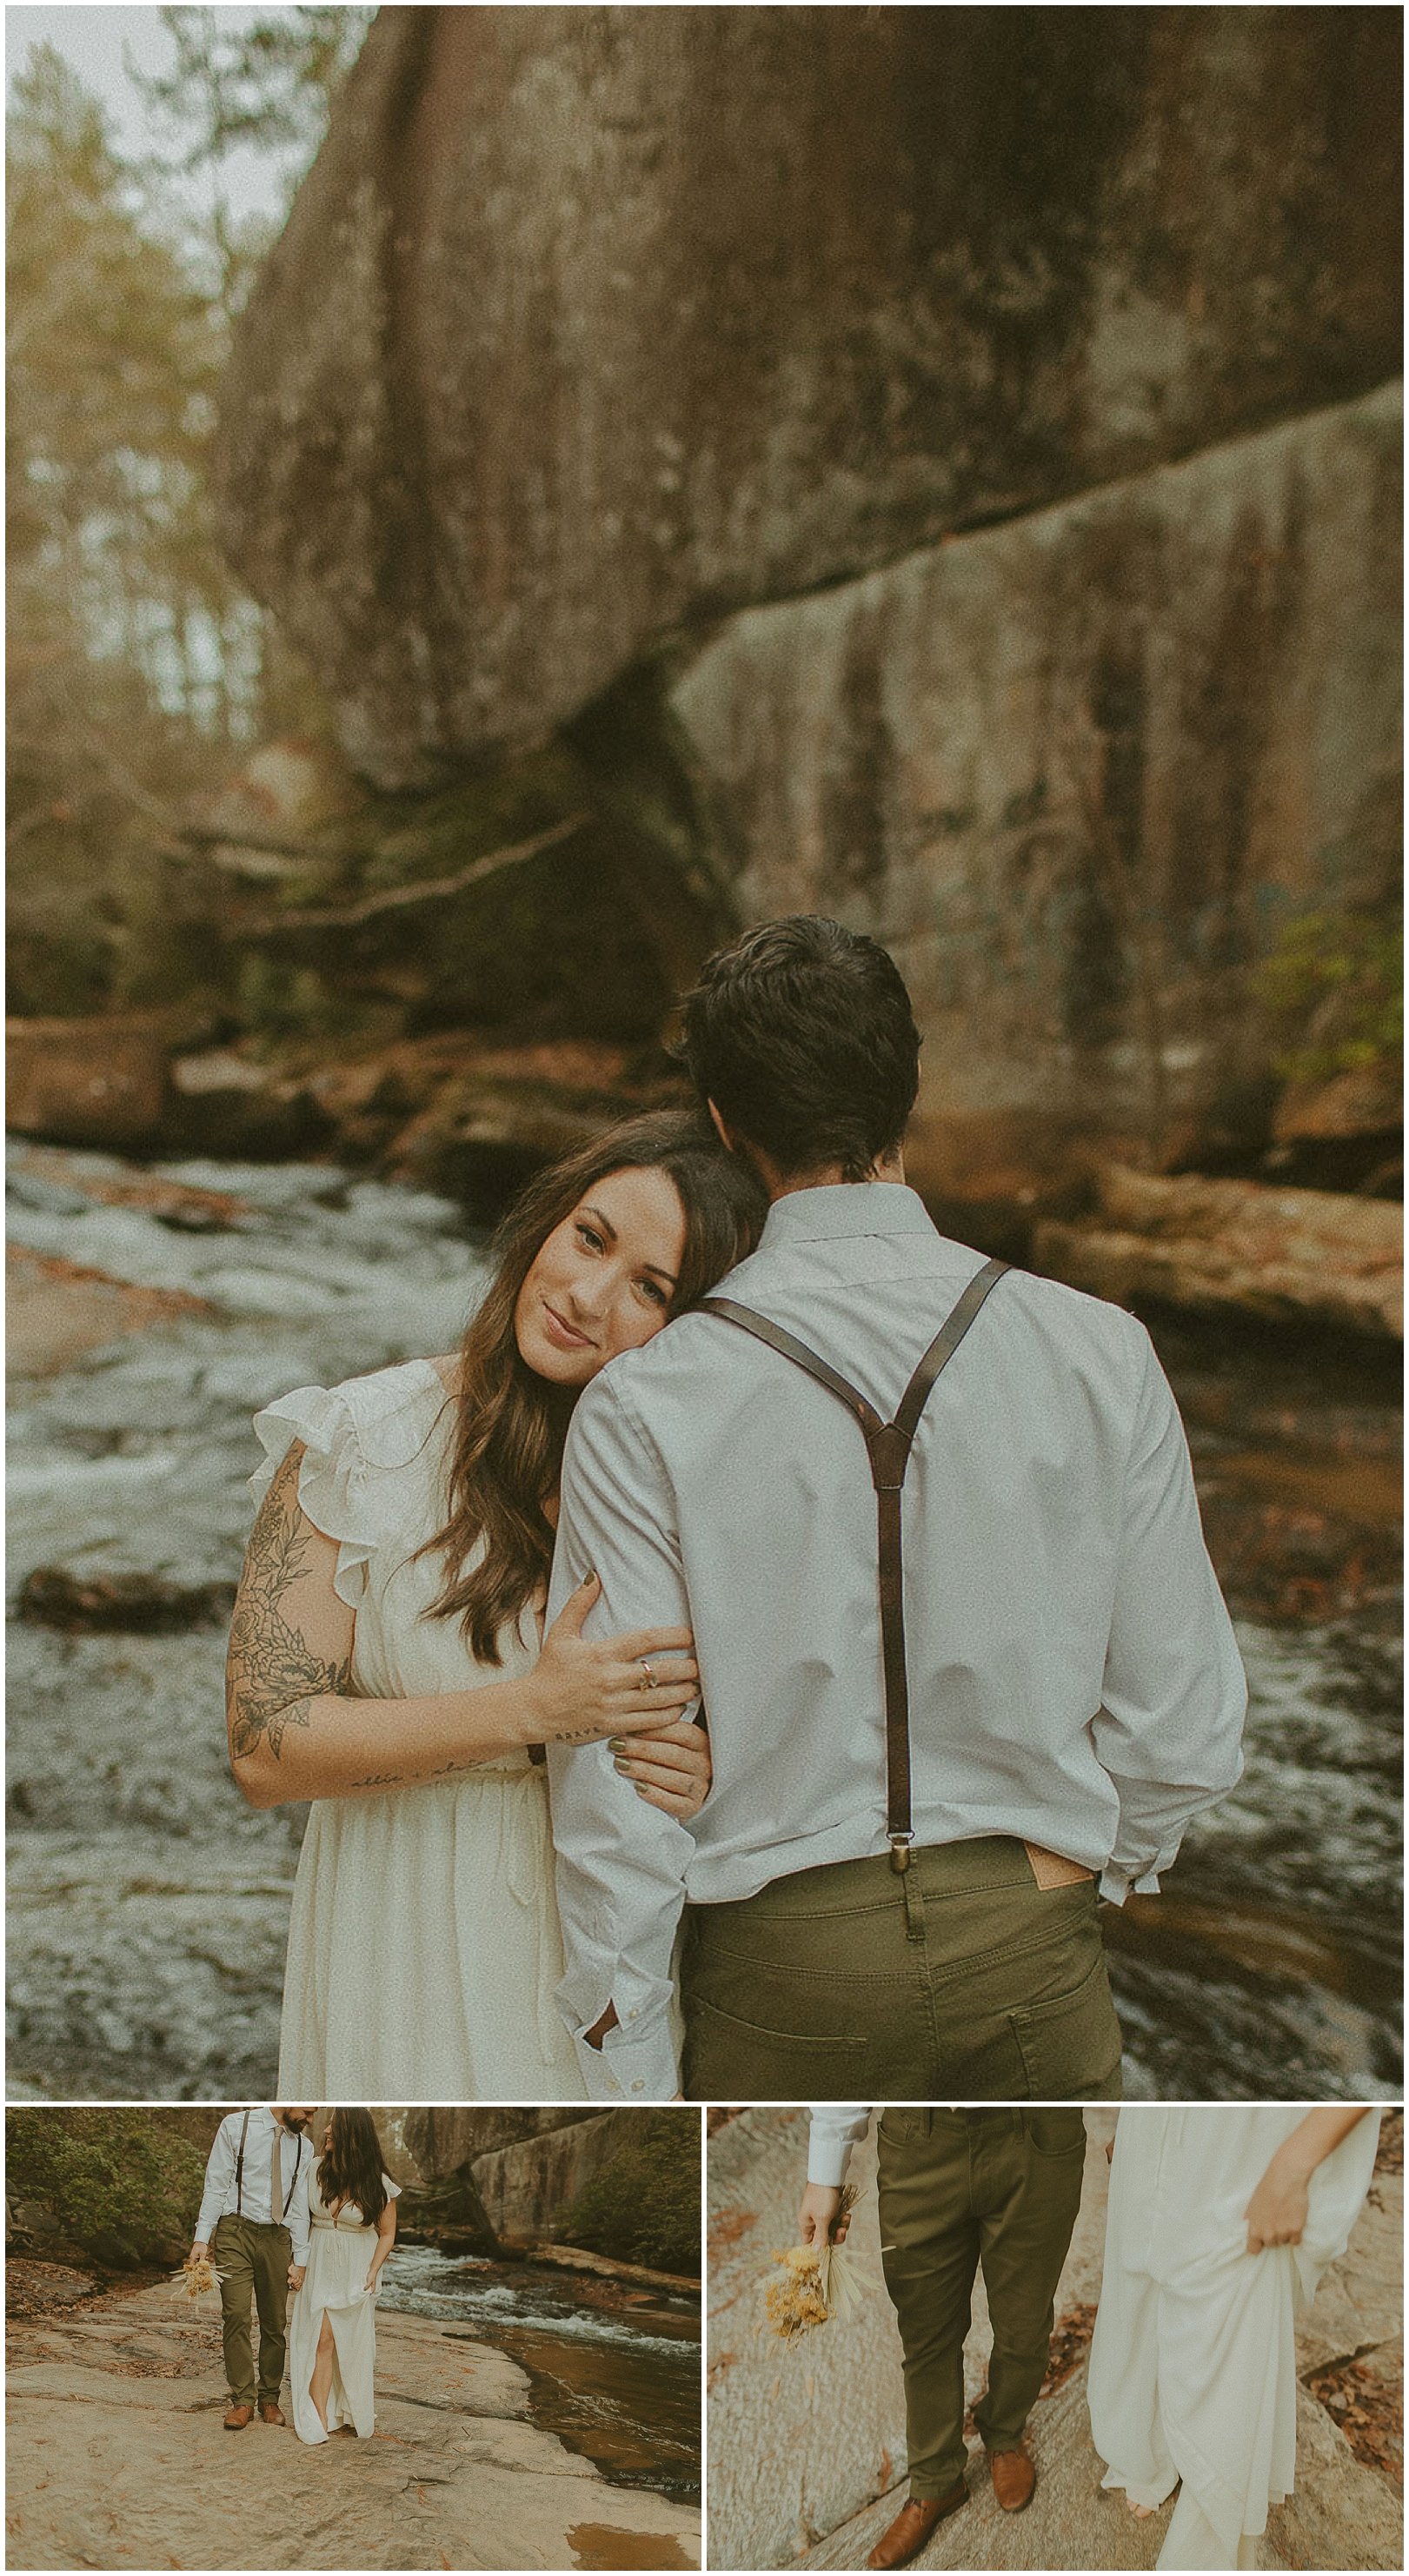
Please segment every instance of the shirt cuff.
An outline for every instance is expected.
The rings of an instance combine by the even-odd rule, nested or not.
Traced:
[[[1098,1895],[1122,1906],[1128,1894],[1157,1895],[1162,1891],[1157,1866],[1148,1867],[1140,1876],[1132,1878],[1129,1872],[1110,1862],[1102,1874],[1099,1882]]]
[[[608,2033],[601,2048],[592,2047],[580,2033],[575,2040],[578,2060],[589,2098],[599,2101],[669,2101],[680,2092],[680,2076],[667,2025],[664,2020],[644,2035],[625,2037],[619,2026]]]
[[[807,2182],[838,2189],[844,2182],[853,2142],[850,2136],[840,2136],[834,2133],[819,2136],[814,2132],[809,2144],[807,2171]]]

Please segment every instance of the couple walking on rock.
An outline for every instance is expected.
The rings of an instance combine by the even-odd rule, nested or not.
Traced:
[[[698,1107],[632,1121],[533,1181],[504,1225],[491,1281],[459,1351],[279,1399],[257,1418],[268,1460],[231,1638],[228,1729],[235,1777],[256,1805],[311,1800],[288,1943],[279,2089],[441,2100],[795,2099],[800,2094],[1095,2099],[1119,2093],[1121,2041],[1105,1971],[1097,1901],[1157,1887],[1189,1821],[1237,1780],[1246,1685],[1202,1536],[1184,1436],[1147,1332],[1129,1313],[946,1240],[904,1178],[903,1135],[919,1089],[919,1038],[900,973],[874,941],[809,915],[763,925],[711,960],[684,1005],[682,1054]]]
[[[375,2123],[365,2108],[334,2108],[315,2152],[308,2133],[317,2116],[312,2107],[256,2106],[226,2115],[211,2146],[191,2262],[208,2257],[216,2268],[221,2296],[224,2364],[231,2397],[224,2428],[237,2433],[252,2424],[286,2425],[279,2402],[287,2353],[295,2431],[304,2443],[321,2444],[335,2434],[366,2437],[374,2431],[375,2303],[379,2276],[395,2239],[398,2187],[384,2171]],[[257,2365],[251,2335],[251,2305],[259,2321]],[[288,2301],[296,2303],[290,2332]]]
[[[1313,2297],[1322,2270],[1342,2253],[1371,2181],[1381,2114],[1364,2108],[1212,2105],[1176,2109],[1140,2106],[1120,2112],[1114,2143],[1102,2283],[1087,2381],[1093,2444],[1133,2514],[1145,2519],[1178,2492],[1157,2563],[1161,2569],[1251,2569],[1269,2508],[1294,2486],[1296,2426],[1295,2316]],[[940,2524],[968,2502],[963,2352],[976,2273],[982,2268],[993,2340],[987,2390],[974,2411],[1000,2509],[1017,2513],[1032,2502],[1038,2474],[1024,2437],[1049,2362],[1055,2295],[1080,2205],[1088,2141],[1078,2108],[966,2109],[886,2108],[878,2128],[879,2210],[884,2275],[900,2329],[905,2383],[909,2497],[866,2560],[871,2569],[896,2569],[921,2556]],[[850,2222],[841,2197],[850,2148],[866,2129],[869,2105],[816,2106],[800,2225],[804,2243],[840,2242]]]

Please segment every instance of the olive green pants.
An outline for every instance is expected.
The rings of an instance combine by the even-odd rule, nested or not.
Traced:
[[[982,2266],[993,2338],[987,2391],[974,2412],[978,2429],[989,2450],[1017,2448],[1048,2365],[1056,2289],[1080,2203],[1085,2156],[1085,2126],[1078,2108],[967,2111],[886,2109],[879,2124],[879,2211],[885,2279],[897,2316],[903,2351],[911,2494],[935,2499],[951,2490],[965,2467],[963,2351],[976,2272]]]
[[[780,1878],[746,1901],[690,1908],[681,1957],[681,1996],[685,2021],[685,2090],[690,2099],[750,2101],[845,2098],[997,2101],[1119,2099],[1121,2038],[1109,1991],[1093,1880],[1041,1890],[1022,1841],[991,1836],[915,1851],[903,1876],[883,1856],[821,1867]]]
[[[233,2402],[239,2406],[278,2400],[285,2365],[288,2270],[293,2257],[290,2229],[280,2224],[255,2222],[241,2215],[229,2214],[218,2220],[211,2247],[220,2280],[224,2365]],[[251,2339],[251,2297],[257,2311],[260,2329],[257,2391]]]

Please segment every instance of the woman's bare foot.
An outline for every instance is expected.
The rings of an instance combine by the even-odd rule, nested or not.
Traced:
[[[1126,2501],[1128,2510],[1134,2518],[1143,2519],[1151,2518],[1155,2509],[1137,2502],[1127,2495]]]

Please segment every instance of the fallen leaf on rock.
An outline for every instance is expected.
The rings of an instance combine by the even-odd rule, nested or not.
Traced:
[[[716,2214],[710,2224],[708,2240],[709,2259],[713,2261],[729,2251],[759,2223],[757,2213],[740,2209],[726,2209]]]
[[[1304,2384],[1338,2423],[1358,2461],[1403,2484],[1403,2410],[1401,2385],[1386,2379],[1368,2359],[1336,2362],[1309,2374]]]
[[[1094,2328],[1096,2311],[1094,2303],[1083,2303],[1076,2306],[1057,2321],[1052,2335],[1048,2367],[1039,2392],[1040,2397],[1051,2396],[1063,2385],[1082,2360],[1089,2346]]]

